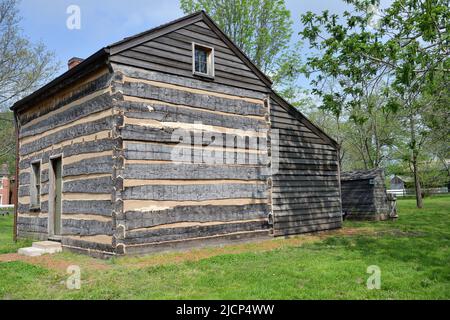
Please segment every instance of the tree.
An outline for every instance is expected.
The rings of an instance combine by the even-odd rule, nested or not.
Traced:
[[[59,67],[53,63],[54,55],[47,50],[43,44],[33,44],[21,34],[19,26],[20,19],[18,15],[18,0],[0,0],[0,111],[4,110],[9,107],[17,100],[35,90],[49,80]]]
[[[308,58],[308,75],[318,72],[312,83],[315,93],[322,96],[324,107],[331,109],[347,109],[355,119],[364,100],[370,97],[372,93],[381,88],[386,88],[383,93],[388,99],[384,107],[397,111],[401,109],[409,135],[410,162],[413,168],[416,192],[417,206],[422,208],[421,188],[419,174],[419,161],[421,149],[424,111],[428,109],[421,98],[429,84],[438,77],[442,77],[441,86],[435,90],[435,94],[448,90],[448,73],[450,69],[449,24],[450,13],[447,0],[395,0],[386,10],[378,10],[378,19],[374,19],[374,10],[379,4],[379,0],[343,0],[355,8],[350,12],[346,10],[342,16],[325,11],[321,14],[307,13],[302,16],[302,21],[305,27],[301,33],[302,37],[309,41],[311,47],[319,50],[322,54]],[[331,79],[337,83],[337,87],[331,92],[322,91],[322,83]]]
[[[18,15],[18,0],[0,0],[0,163],[8,163],[12,175],[15,165],[15,138],[12,112],[2,112],[10,107],[14,102],[33,91],[44,84],[58,70],[58,65],[53,62],[53,54],[47,51],[44,45],[40,44],[33,44],[21,34],[19,26],[20,19]]]
[[[233,41],[263,72],[271,76],[276,88],[285,93],[285,99],[294,97],[293,84],[301,72],[300,55],[298,50],[290,49],[290,43],[293,32],[291,15],[283,0],[180,0],[181,9],[186,13],[190,13],[201,10],[205,10],[219,26]]]
[[[13,112],[7,112],[1,113],[0,111],[0,165],[7,163],[11,176],[14,172],[15,166],[15,136],[13,118]]]

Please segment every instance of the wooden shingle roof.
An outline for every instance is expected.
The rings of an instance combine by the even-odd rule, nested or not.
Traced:
[[[362,180],[366,180],[373,179],[380,176],[380,174],[383,174],[383,169],[373,169],[371,170],[360,170],[356,171],[342,172],[341,175],[341,181]]]

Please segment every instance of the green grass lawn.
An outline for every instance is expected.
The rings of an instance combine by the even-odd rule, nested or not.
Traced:
[[[233,254],[225,253],[194,261],[176,260],[183,254],[173,253],[135,258],[131,257],[117,258],[106,262],[67,253],[58,254],[51,259],[81,265],[82,279],[81,290],[67,290],[64,283],[68,276],[65,272],[23,262],[12,262],[0,263],[0,298],[9,299],[238,299],[450,299],[450,197],[425,198],[425,210],[416,210],[414,200],[399,200],[399,217],[398,221],[375,222],[346,222],[344,228],[362,230],[361,234],[322,236],[296,245],[286,239],[274,239],[277,244],[288,243],[276,249],[261,250],[257,244],[247,245],[246,250]],[[14,251],[18,245],[11,244],[10,235],[11,217],[0,217],[0,252]],[[367,290],[366,283],[368,277],[367,266],[377,265],[381,271],[381,290]],[[145,263],[165,259],[168,262],[146,267]],[[199,249],[192,254],[201,254],[215,249]],[[97,264],[103,268],[91,267]],[[300,236],[300,240],[310,236]]]
[[[0,215],[0,254],[10,253],[11,252],[16,252],[19,248],[31,245],[31,241],[23,240],[16,243],[12,242],[13,214],[13,210],[9,209],[8,210],[0,209],[3,213],[9,212],[9,215]]]

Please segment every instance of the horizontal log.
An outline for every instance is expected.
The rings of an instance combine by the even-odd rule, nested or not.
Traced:
[[[157,242],[167,241],[196,238],[233,233],[237,232],[252,231],[268,229],[269,227],[266,221],[251,221],[249,222],[229,223],[210,225],[202,225],[185,227],[169,228],[171,227],[154,229],[130,231],[126,233],[126,238],[122,241],[126,244],[135,244]]]
[[[151,227],[160,225],[187,222],[218,222],[216,221],[226,222],[242,220],[250,220],[266,218],[270,211],[269,206],[264,204],[254,204],[252,205],[245,205],[239,206],[235,205],[223,206],[214,206],[210,205],[202,206],[180,206],[170,209],[143,212],[141,211],[129,211],[117,217],[118,220],[123,220],[128,230]]]
[[[92,193],[96,194],[113,193],[113,182],[111,177],[101,177],[103,178],[89,179],[84,179],[73,181],[63,182],[63,193]]]
[[[112,108],[113,102],[113,97],[109,93],[105,93],[82,103],[72,106],[68,109],[49,116],[42,120],[20,129],[19,137],[22,138],[43,133],[47,131],[83,118],[92,114]]]
[[[255,130],[268,128],[267,124],[263,118],[254,118],[243,116],[236,116],[231,114],[221,113],[213,111],[205,111],[201,109],[161,103],[162,102],[141,102],[123,101],[120,105],[127,117],[142,119],[151,119],[163,122],[192,123],[201,123],[205,125],[217,126],[229,128],[234,128],[242,130]]]
[[[153,179],[176,180],[182,179],[187,180],[237,179],[242,180],[265,180],[269,172],[263,167],[244,165],[238,166],[217,165],[195,164],[182,164],[170,163],[164,164],[157,163],[153,164],[126,164],[124,172],[124,179]]]
[[[148,185],[125,188],[122,196],[124,200],[155,200],[168,201],[172,200],[177,201],[198,201],[209,200],[241,198],[243,197],[248,198],[262,199],[267,198],[267,192],[268,186],[265,184],[240,184],[235,183],[231,184],[203,184],[181,185]]]
[[[176,146],[163,144],[139,142],[125,141],[124,150],[125,159],[130,160],[149,160],[170,161],[177,160],[177,162],[185,162],[192,163],[198,156],[198,162],[210,164],[220,163],[237,164],[241,161],[244,165],[248,160],[250,152],[251,151],[243,149],[218,149],[218,154],[212,152],[213,148],[208,148],[196,149],[191,146]],[[264,166],[269,164],[270,159],[266,153],[256,153],[252,152],[252,159],[256,159],[255,164]],[[223,151],[223,157],[218,157]]]
[[[205,237],[179,240],[155,243],[148,243],[126,246],[126,254],[146,254],[166,251],[183,250],[208,246],[222,246],[226,244],[231,244],[244,241],[268,240],[272,239],[269,228],[264,230],[261,230],[244,232],[228,233],[228,234]]]
[[[63,177],[70,176],[74,176],[92,174],[99,174],[103,173],[105,174],[112,173],[114,164],[114,159],[110,156],[104,156],[100,157],[95,157],[82,160],[74,163],[63,165]]]
[[[55,144],[77,137],[85,135],[93,134],[105,130],[111,130],[113,127],[114,119],[113,115],[109,117],[103,118],[92,122],[80,124],[59,131],[55,133],[50,134],[39,139],[35,141],[22,145],[19,152],[21,156],[22,156],[38,151]]]
[[[102,74],[95,78],[89,81],[80,87],[75,90],[71,92],[71,94],[63,98],[60,98],[52,101],[52,106],[44,108],[39,108],[37,112],[29,112],[21,114],[20,117],[21,125],[23,126],[34,120],[62,107],[78,100],[97,91],[107,88],[109,86],[112,75],[111,73],[103,73],[107,70],[105,69]]]
[[[83,249],[88,249],[93,250],[113,253],[115,248],[113,248],[112,243],[112,236],[91,236],[87,237],[77,236],[67,236],[62,238],[61,242],[63,246],[67,246],[72,248]],[[108,238],[111,239],[109,243],[105,240]]]
[[[264,116],[266,112],[262,103],[252,103],[244,100],[220,97],[204,94],[200,94],[182,90],[178,90],[170,88],[164,88],[145,83],[133,82],[126,82],[121,85],[117,85],[124,95],[166,102],[173,104],[193,107],[208,110],[241,115]]]
[[[224,133],[216,131],[203,130],[200,128],[196,129],[184,128],[161,127],[130,124],[125,124],[125,126],[119,130],[121,136],[124,140],[153,142],[157,143],[178,144],[190,145],[194,143],[194,134],[199,137],[203,146],[207,146],[216,141],[216,145],[223,141],[220,146],[225,145],[227,140],[230,141],[242,141],[241,144],[251,150],[258,150],[258,148],[264,148],[267,144],[266,138],[258,137],[251,137],[253,139],[251,144],[245,141],[250,139],[251,132],[246,136],[244,130],[242,134]]]
[[[65,146],[52,150],[47,151],[21,160],[19,163],[19,169],[23,170],[29,168],[32,162],[34,162],[41,159],[43,164],[49,162],[50,157],[62,154],[64,158],[70,157],[75,155],[79,155],[89,153],[95,153],[107,151],[119,147],[120,143],[119,139],[106,138],[108,139],[101,139],[92,141],[69,144]],[[24,176],[28,175],[29,177],[29,173],[24,173]],[[27,181],[25,177],[23,179],[23,180]],[[22,178],[18,179],[22,181]]]
[[[65,235],[93,236],[96,235],[113,235],[113,228],[112,221],[100,221],[92,220],[72,219],[63,217],[62,222],[62,234]]]
[[[114,70],[130,77],[137,79],[141,79],[169,84],[178,85],[183,87],[205,91],[205,95],[209,92],[230,95],[234,97],[251,98],[261,100],[265,99],[266,95],[260,92],[242,88],[238,88],[214,82],[208,82],[197,79],[174,75],[162,72],[145,70],[131,66],[112,63]],[[160,37],[155,41],[162,42],[167,40]],[[189,43],[190,47],[192,51],[192,43]],[[169,44],[173,46],[173,43]]]
[[[62,210],[64,214],[86,214],[104,216],[111,217],[113,209],[112,201],[100,200],[72,200],[74,201],[67,200],[63,200],[62,206],[64,210]]]

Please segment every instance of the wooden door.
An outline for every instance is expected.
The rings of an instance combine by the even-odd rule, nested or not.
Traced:
[[[60,157],[51,160],[52,178],[50,182],[51,183],[50,202],[50,217],[52,220],[50,224],[51,228],[50,233],[51,236],[61,236],[61,227],[62,199],[61,195],[62,191],[62,162]]]

